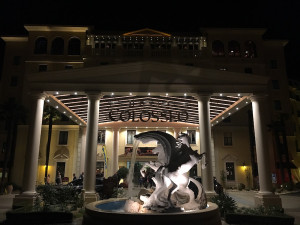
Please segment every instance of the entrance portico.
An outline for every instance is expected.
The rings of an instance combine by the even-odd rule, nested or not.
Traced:
[[[257,203],[265,205],[270,204],[280,205],[280,198],[272,194],[271,175],[267,157],[268,151],[266,139],[265,122],[263,118],[263,104],[256,93],[264,93],[268,81],[266,77],[253,74],[249,75],[243,74],[243,79],[240,79],[240,74],[236,73],[190,67],[181,65],[152,62],[133,63],[86,68],[69,71],[48,72],[36,74],[29,74],[28,79],[30,88],[48,95],[49,104],[51,104],[73,119],[80,125],[87,125],[85,157],[85,172],[84,187],[88,196],[94,196],[96,155],[97,132],[99,119],[99,100],[101,112],[101,96],[122,96],[126,95],[143,96],[193,96],[198,106],[198,122],[200,137],[200,152],[207,152],[207,168],[202,171],[202,180],[205,191],[209,194],[214,192],[213,185],[213,174],[211,136],[211,126],[217,123],[222,117],[226,117],[244,106],[251,96],[252,101],[259,176],[260,190]],[[63,101],[59,101],[59,95],[76,95],[87,95],[88,103],[87,109],[81,111],[86,111],[86,119],[84,114],[76,113],[76,108],[70,109]],[[227,108],[218,111],[216,115],[211,117],[211,98],[222,96],[237,96],[239,98]],[[113,142],[113,174],[118,169],[118,158],[117,154],[119,130],[115,128]],[[33,123],[35,129],[29,134],[30,144],[40,137],[36,134],[41,125],[40,119],[43,111],[39,110]],[[39,146],[29,145],[27,151],[31,152],[29,162],[37,165],[38,151],[34,150]],[[24,191],[19,198],[25,197],[27,192],[35,190],[35,183],[24,180]],[[37,174],[25,167],[25,174],[31,174],[33,180]],[[41,97],[36,107],[41,109]],[[97,197],[91,197],[92,200]]]

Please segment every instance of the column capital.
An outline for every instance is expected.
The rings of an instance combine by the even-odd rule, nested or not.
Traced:
[[[86,94],[88,99],[92,99],[96,100],[100,99],[104,96],[101,92],[93,91],[87,91],[85,92]]]
[[[41,91],[31,91],[28,93],[31,98],[36,99],[40,99],[44,100],[49,96],[45,93]]]
[[[213,93],[203,92],[198,92],[192,96],[199,101],[209,101],[212,94]]]
[[[250,98],[251,102],[256,101],[262,101],[267,100],[265,99],[269,96],[267,94],[263,93],[257,93],[259,94],[254,94],[250,96]]]

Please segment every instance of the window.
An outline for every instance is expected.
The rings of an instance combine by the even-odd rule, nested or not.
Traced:
[[[99,130],[98,133],[98,142],[97,140],[98,144],[105,144],[105,130]]]
[[[189,143],[192,144],[196,144],[196,131],[194,130],[188,130],[187,132],[189,139]]]
[[[37,54],[47,54],[47,39],[44,37],[39,37],[35,42],[35,46],[34,53]]]
[[[39,66],[39,72],[43,72],[47,71],[47,65],[46,64],[42,64],[40,65]]]
[[[56,55],[63,55],[64,53],[64,40],[62,38],[58,37],[57,37],[52,41],[51,50],[51,54]]]
[[[232,133],[230,132],[225,132],[224,135],[224,146],[232,146]]]
[[[280,89],[279,82],[278,80],[272,80],[272,83],[273,89]]]
[[[235,176],[234,163],[232,162],[226,162],[226,173],[227,181],[233,181],[235,180]]]
[[[281,110],[282,109],[280,100],[275,100],[274,103],[274,109],[277,110]]]
[[[127,144],[133,144],[134,140],[134,135],[136,134],[136,130],[127,130]]]
[[[11,79],[10,86],[14,86],[13,87],[17,86],[18,82],[18,77],[16,76],[12,76]]]
[[[65,65],[65,69],[73,69],[73,65]]]
[[[68,143],[68,131],[60,131],[59,134],[59,145],[67,145]]]
[[[257,57],[256,48],[256,46],[253,41],[249,40],[250,41],[245,42],[245,52],[244,57],[247,58],[253,58]]]
[[[277,69],[277,60],[271,60],[270,63],[270,68],[273,69]]]
[[[14,56],[13,59],[13,65],[17,65],[16,66],[21,64],[21,56]]]
[[[215,56],[223,56],[225,55],[224,48],[224,44],[219,40],[215,40],[212,44],[212,55]]]
[[[253,72],[251,67],[246,67],[244,70],[245,74],[246,73],[252,74]]]
[[[240,44],[236,41],[233,40],[229,42],[228,45],[228,55],[234,57],[239,57],[240,55]]]
[[[68,55],[80,55],[80,48],[81,43],[79,38],[71,38],[68,43]]]

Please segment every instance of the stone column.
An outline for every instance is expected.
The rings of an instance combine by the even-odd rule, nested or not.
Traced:
[[[113,151],[112,168],[112,173],[111,175],[115,174],[118,170],[118,161],[119,145],[119,128],[114,128],[113,131]]]
[[[85,156],[84,174],[83,187],[85,195],[85,202],[87,203],[92,202],[97,200],[97,196],[95,191],[96,171],[96,164],[97,144],[98,130],[99,108],[99,102],[101,97],[100,93],[87,93],[88,102],[87,123],[86,143]]]
[[[197,98],[198,102],[199,123],[200,143],[200,152],[202,153],[206,152],[206,161],[207,165],[205,169],[202,169],[201,175],[202,177],[202,183],[205,191],[208,196],[208,198],[215,194],[213,182],[213,170],[212,159],[211,136],[210,113],[209,101],[210,99],[210,94],[206,93],[202,93],[195,96]]]
[[[252,105],[255,137],[256,149],[258,169],[260,191],[255,197],[255,204],[258,205],[268,206],[275,205],[281,207],[281,200],[279,196],[272,193],[272,184],[270,166],[268,148],[267,130],[266,125],[264,111],[265,99],[265,95],[255,95],[251,97]]]
[[[27,146],[25,162],[24,170],[23,185],[23,190],[22,194],[16,197],[13,202],[14,206],[26,205],[33,205],[36,193],[35,189],[36,185],[37,174],[38,164],[38,160],[40,144],[41,131],[42,123],[44,102],[46,95],[43,93],[33,93],[31,95],[33,104],[32,102],[31,120],[29,129]]]

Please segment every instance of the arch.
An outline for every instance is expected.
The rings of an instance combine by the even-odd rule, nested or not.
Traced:
[[[36,39],[35,44],[34,53],[37,54],[47,54],[47,38],[44,37],[40,37]]]
[[[64,39],[60,37],[56,37],[52,42],[51,47],[51,54],[54,55],[63,55],[64,53]]]
[[[236,40],[232,40],[228,42],[228,55],[234,57],[239,57],[241,54],[240,50],[240,46],[239,42],[235,41]]]
[[[224,47],[224,46],[223,42],[219,40],[215,40],[214,42],[213,40],[212,47],[212,55],[215,56],[225,56]]]
[[[245,45],[245,50],[244,57],[247,58],[253,58],[257,57],[256,46],[254,42],[250,40],[248,40],[247,42],[246,40],[244,47]]]
[[[68,45],[68,55],[80,55],[81,42],[79,38],[75,37],[73,37],[69,40]]]

